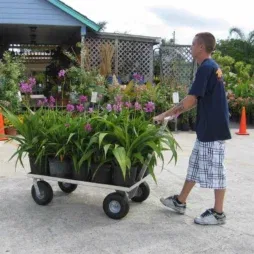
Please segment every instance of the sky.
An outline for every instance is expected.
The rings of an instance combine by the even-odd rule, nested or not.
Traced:
[[[170,39],[175,30],[176,44],[191,44],[194,35],[199,32],[211,32],[215,35],[216,39],[224,39],[228,38],[230,27],[237,27],[243,30],[247,34],[254,29],[254,20],[253,16],[254,0],[243,0],[234,2],[222,0],[214,0],[210,1],[204,0],[176,0],[172,1],[168,0],[130,0],[126,1],[114,0],[61,0],[65,3],[83,14],[95,22],[104,21],[108,21],[106,32],[118,32],[122,33],[126,32],[131,34],[156,37]]]

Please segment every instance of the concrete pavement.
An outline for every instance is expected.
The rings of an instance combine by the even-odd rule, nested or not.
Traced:
[[[254,197],[253,193],[254,187],[254,129],[249,129],[251,136],[234,136],[236,129],[232,128],[233,140],[227,141],[226,164],[228,172],[228,188],[225,206],[228,220],[226,225],[220,226],[200,226],[193,224],[193,218],[201,213],[206,209],[213,206],[213,191],[195,187],[188,201],[188,209],[186,215],[180,216],[164,208],[158,198],[178,193],[182,186],[185,177],[188,160],[195,138],[195,134],[179,132],[174,135],[182,148],[179,152],[179,159],[176,167],[172,164],[166,165],[164,170],[158,176],[158,186],[150,179],[151,195],[143,204],[130,203],[130,213],[124,219],[117,221],[109,219],[102,210],[102,203],[108,191],[79,186],[75,192],[69,195],[62,193],[56,184],[51,182],[54,192],[54,199],[49,205],[44,207],[36,205],[31,196],[30,191],[33,182],[24,175],[29,171],[28,162],[25,162],[25,170],[19,164],[15,172],[15,161],[8,162],[9,157],[16,149],[14,145],[0,142],[0,254],[5,253],[19,254],[32,253],[62,253],[87,253],[91,254],[104,253],[127,253],[131,254],[146,253],[176,254],[207,253],[254,253]]]

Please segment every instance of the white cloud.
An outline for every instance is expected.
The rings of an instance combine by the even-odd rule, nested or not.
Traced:
[[[242,29],[247,33],[251,30],[254,30],[254,21],[253,17],[254,1],[244,0],[236,3],[219,0],[208,1],[198,0],[179,0],[175,1],[161,0],[131,0],[125,1],[107,0],[62,0],[67,4],[96,22],[104,20],[108,22],[107,29],[108,32],[128,32],[133,34],[137,34],[149,36],[157,36],[163,38],[171,38],[174,30],[176,31],[176,39],[178,43],[185,44],[190,44],[195,33],[205,30],[211,31],[219,39],[227,38],[229,27],[236,26]],[[154,11],[163,8],[163,17]],[[172,15],[176,13],[178,9],[178,15]],[[188,26],[188,19],[190,24]]]

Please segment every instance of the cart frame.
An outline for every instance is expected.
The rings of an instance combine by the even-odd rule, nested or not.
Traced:
[[[37,182],[37,181],[41,180],[46,181],[52,181],[79,185],[96,188],[101,188],[110,190],[114,190],[119,192],[126,193],[130,199],[135,196],[137,190],[140,184],[146,181],[150,176],[150,175],[147,176],[143,178],[130,187],[124,187],[120,186],[103,184],[99,183],[82,181],[64,178],[53,177],[49,176],[39,175],[29,173],[27,176],[33,179],[33,184],[35,188],[36,193],[39,197],[41,195]]]

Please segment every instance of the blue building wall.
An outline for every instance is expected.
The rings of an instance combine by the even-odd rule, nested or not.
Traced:
[[[0,24],[7,24],[42,25],[68,26],[76,26],[85,27],[82,23],[77,20],[45,0],[0,0]]]

